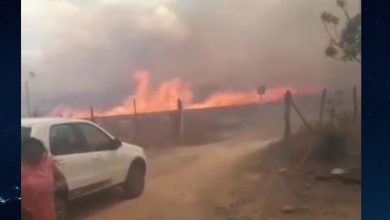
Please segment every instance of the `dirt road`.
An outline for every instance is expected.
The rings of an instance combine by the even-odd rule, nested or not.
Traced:
[[[122,220],[153,220],[157,219],[164,220],[181,220],[218,219],[214,212],[215,206],[214,202],[229,197],[221,194],[221,188],[225,188],[232,183],[232,175],[233,169],[245,156],[266,146],[269,142],[250,140],[235,139],[233,140],[203,146],[172,149],[160,155],[151,156],[149,163],[149,172],[147,178],[147,185],[144,193],[140,198],[132,200],[124,200],[119,190],[111,190],[88,198],[75,204],[74,216],[73,219],[94,220]]]

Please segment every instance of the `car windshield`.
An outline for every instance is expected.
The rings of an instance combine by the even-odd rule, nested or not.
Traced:
[[[29,137],[30,137],[31,129],[32,128],[26,127],[22,127],[21,130],[21,142],[22,142]]]

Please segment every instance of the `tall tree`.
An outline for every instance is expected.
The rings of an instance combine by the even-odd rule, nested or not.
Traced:
[[[325,11],[321,14],[321,19],[325,29],[329,37],[330,41],[328,46],[325,51],[326,56],[339,60],[344,61],[352,61],[360,63],[361,61],[361,14],[359,13],[351,17],[349,12],[347,8],[347,4],[346,0],[336,0],[336,4],[342,11],[346,19],[345,27],[341,28],[341,32],[339,32],[340,26],[339,28],[340,19],[335,15],[329,12]]]

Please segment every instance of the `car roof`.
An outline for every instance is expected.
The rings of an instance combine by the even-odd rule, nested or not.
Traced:
[[[66,118],[48,117],[40,117],[38,118],[22,118],[21,121],[21,125],[24,126],[30,127],[32,126],[46,124],[46,125],[62,123],[77,122],[87,122],[84,120],[70,118]]]

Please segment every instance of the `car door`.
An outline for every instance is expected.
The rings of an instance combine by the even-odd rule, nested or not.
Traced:
[[[50,151],[54,158],[56,165],[65,177],[68,186],[70,198],[78,197],[87,192],[89,187],[94,184],[95,181],[93,177],[93,158],[84,140],[71,123],[65,124],[58,124],[50,127],[49,132]]]
[[[83,137],[91,150],[93,159],[92,164],[92,170],[94,177],[98,182],[98,187],[103,188],[107,187],[113,184],[114,180],[113,180],[115,168],[118,164],[117,157],[117,151],[111,147],[112,145],[113,139],[104,132],[99,128],[89,123],[77,123],[76,126],[80,133]]]

